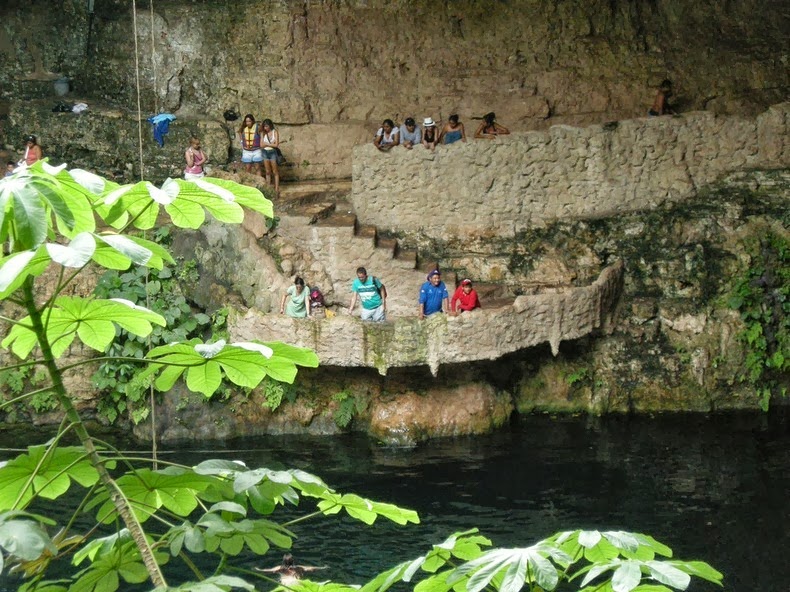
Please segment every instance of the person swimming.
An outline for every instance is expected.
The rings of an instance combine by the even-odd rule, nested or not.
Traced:
[[[326,569],[326,566],[311,566],[297,565],[292,554],[287,553],[283,555],[282,564],[271,568],[262,568],[254,567],[256,571],[264,573],[275,573],[279,575],[280,584],[287,587],[292,585],[303,578],[306,573],[322,569]]]

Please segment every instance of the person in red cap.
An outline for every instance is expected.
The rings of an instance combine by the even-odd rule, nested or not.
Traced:
[[[469,279],[464,279],[456,290],[451,300],[451,314],[455,316],[462,312],[470,311],[476,308],[481,308],[481,306],[477,293],[472,286],[472,281]]]

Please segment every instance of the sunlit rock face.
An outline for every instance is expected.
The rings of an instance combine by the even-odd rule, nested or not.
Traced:
[[[385,117],[401,123],[406,116],[443,120],[458,112],[471,136],[484,113],[496,111],[499,121],[515,131],[542,129],[555,124],[583,125],[645,115],[658,85],[666,77],[676,82],[674,102],[681,112],[704,109],[719,113],[752,114],[786,98],[789,84],[786,51],[787,14],[782,0],[745,0],[723,3],[691,3],[675,0],[647,4],[603,1],[559,3],[547,0],[485,3],[467,1],[365,2],[344,3],[239,1],[213,2],[169,1],[138,8],[136,30],[128,1],[114,0],[95,1],[95,15],[87,15],[87,1],[68,0],[56,3],[5,2],[0,10],[0,115],[32,101],[48,111],[58,99],[52,83],[63,76],[71,80],[67,102],[87,101],[93,114],[106,114],[106,128],[118,127],[121,143],[136,143],[136,120],[113,118],[113,113],[137,112],[137,72],[143,117],[165,110],[180,117],[176,125],[209,133],[201,119],[221,123],[226,109],[272,118],[279,126],[290,163],[288,173],[295,177],[350,176],[352,146],[368,141]],[[6,143],[17,144],[19,133],[37,132],[50,153],[68,153],[90,160],[91,145],[79,147],[76,139],[59,138],[56,126],[29,127],[38,122],[21,112],[11,117]],[[214,163],[228,158],[228,148],[237,148],[232,132],[239,122],[234,121],[223,147],[214,148]]]

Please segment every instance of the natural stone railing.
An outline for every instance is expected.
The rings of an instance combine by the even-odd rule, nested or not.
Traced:
[[[396,318],[385,323],[364,322],[355,317],[337,315],[330,319],[294,319],[281,315],[267,314],[251,309],[245,314],[229,318],[229,330],[233,341],[260,339],[265,341],[280,340],[296,345],[310,348],[318,354],[322,365],[349,367],[374,367],[383,375],[389,368],[428,365],[435,376],[441,364],[497,359],[506,354],[543,343],[549,343],[553,353],[557,355],[561,341],[580,338],[598,329],[608,330],[612,313],[620,293],[623,271],[622,261],[604,269],[596,281],[588,286],[568,289],[558,293],[519,296],[512,305],[496,309],[482,309],[454,317],[438,314],[421,321],[416,318]]]
[[[493,140],[477,140],[439,147],[433,152],[420,147],[410,150],[397,148],[383,154],[370,144],[356,147],[353,156],[352,203],[361,222],[429,237],[507,235],[557,219],[588,218],[644,210],[692,196],[699,187],[712,182],[733,171],[748,168],[787,167],[790,163],[790,103],[781,103],[754,118],[723,117],[706,112],[690,113],[682,116],[635,119],[581,128],[554,126],[547,131],[514,134]]]

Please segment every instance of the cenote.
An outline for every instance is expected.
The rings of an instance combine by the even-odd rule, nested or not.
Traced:
[[[775,409],[770,413],[672,414],[649,417],[569,417],[527,416],[492,435],[431,441],[414,448],[387,448],[359,434],[336,437],[260,437],[161,451],[161,457],[193,465],[207,458],[240,459],[250,466],[295,467],[318,474],[335,489],[415,509],[423,523],[400,528],[380,518],[371,528],[347,518],[321,517],[296,525],[293,553],[302,564],[327,566],[316,579],[360,584],[394,564],[419,556],[454,532],[476,527],[499,547],[526,546],[557,531],[574,528],[628,530],[647,533],[670,546],[678,558],[705,560],[725,574],[725,590],[771,592],[785,590],[790,573],[785,554],[790,545],[790,417],[786,409]],[[279,564],[280,554],[273,548],[264,559],[249,557],[236,564],[245,567]],[[1,590],[16,590],[16,582],[3,575]],[[719,589],[693,580],[690,591]],[[264,582],[258,588],[274,587]]]

